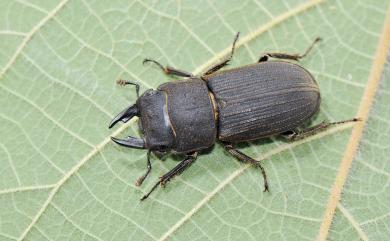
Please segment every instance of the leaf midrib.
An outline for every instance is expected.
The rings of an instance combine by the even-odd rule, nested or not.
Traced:
[[[362,118],[361,122],[356,124],[353,129],[342,159],[331,191],[324,214],[324,217],[318,235],[317,240],[324,241],[326,240],[334,217],[336,208],[341,198],[341,193],[348,176],[356,151],[363,135],[364,128],[366,123],[376,94],[378,89],[381,77],[390,45],[390,6],[389,4],[383,27],[381,36],[378,42],[377,49],[374,56],[373,61],[368,79],[364,93],[361,100],[357,114],[357,117]],[[359,235],[363,232],[356,229]]]

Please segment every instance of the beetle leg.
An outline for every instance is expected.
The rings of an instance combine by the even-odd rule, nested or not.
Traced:
[[[352,119],[344,120],[336,122],[326,122],[324,121],[319,124],[316,125],[302,130],[298,130],[288,131],[281,134],[281,136],[288,140],[289,141],[293,141],[300,140],[325,130],[329,128],[330,126],[342,124],[350,122],[356,122],[362,120],[358,118],[354,118]]]
[[[174,75],[182,77],[192,77],[194,76],[190,73],[189,72],[177,69],[174,68],[169,66],[164,67],[163,65],[156,61],[152,59],[144,59],[143,64],[148,63],[146,62],[151,62],[155,64],[167,75]]]
[[[239,31],[236,35],[234,40],[233,43],[230,55],[228,58],[214,65],[207,70],[204,74],[204,76],[207,75],[211,74],[228,65],[232,58],[233,57],[236,43],[238,40],[240,32],[239,34]]]
[[[262,54],[258,61],[259,62],[263,62],[267,61],[270,57],[275,58],[282,59],[286,59],[298,61],[302,58],[306,56],[311,50],[314,46],[315,44],[321,40],[321,38],[317,37],[306,50],[303,54],[296,54],[278,53],[266,53]]]
[[[264,181],[264,190],[262,191],[269,191],[269,188],[266,174],[265,170],[261,165],[260,161],[257,161],[238,150],[231,144],[225,144],[224,146],[227,151],[236,158],[240,161],[245,163],[249,163],[255,166],[255,167],[259,167],[261,170]]]
[[[172,169],[168,172],[162,176],[161,176],[159,181],[154,185],[150,191],[141,198],[141,201],[145,200],[156,188],[160,185],[164,187],[168,181],[169,181],[175,176],[180,174],[192,164],[193,164],[197,157],[197,152],[194,152],[186,157],[185,159],[178,164]]]
[[[148,176],[150,173],[152,168],[150,160],[151,150],[149,150],[147,154],[147,170],[145,174],[138,178],[135,184],[136,186],[140,186],[143,182]]]

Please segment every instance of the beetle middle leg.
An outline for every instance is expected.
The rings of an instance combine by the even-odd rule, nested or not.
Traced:
[[[183,77],[194,77],[194,75],[186,71],[177,69],[169,66],[164,67],[164,66],[155,60],[146,58],[145,60],[144,58],[143,64],[150,62],[155,64],[167,75],[173,75]]]
[[[141,201],[145,200],[156,188],[160,185],[164,187],[168,181],[169,182],[175,176],[180,174],[186,169],[194,163],[197,157],[197,152],[194,152],[194,153],[187,155],[187,157],[168,172],[162,176],[161,176],[159,181],[154,185],[150,191],[141,198]]]
[[[232,155],[239,160],[245,163],[249,163],[255,166],[255,167],[259,167],[261,170],[264,181],[264,190],[262,191],[269,191],[269,187],[265,170],[262,166],[260,162],[248,156],[235,148],[234,147],[233,145],[229,143],[224,145],[225,149]]]
[[[317,37],[306,50],[303,54],[296,54],[278,53],[266,53],[262,54],[258,61],[259,62],[263,62],[267,61],[270,57],[275,58],[282,59],[286,59],[298,61],[302,58],[306,56],[311,50],[314,46],[315,44],[321,40],[321,38]]]
[[[331,126],[342,124],[350,122],[356,122],[361,120],[358,118],[354,118],[352,119],[345,120],[334,122],[326,122],[324,121],[319,124],[316,125],[302,130],[294,130],[285,132],[281,134],[281,136],[289,141],[294,141],[303,139],[309,136],[311,136],[327,129]]]
[[[230,55],[228,58],[214,65],[207,70],[204,74],[204,75],[208,75],[213,73],[224,67],[229,64],[234,54],[235,47],[237,40],[238,42],[239,34],[240,34],[238,31],[237,33],[233,42],[233,43]]]

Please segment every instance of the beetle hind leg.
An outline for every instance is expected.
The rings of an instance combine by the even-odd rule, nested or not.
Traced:
[[[280,59],[285,59],[299,61],[299,59],[300,59],[304,57],[309,53],[316,43],[320,41],[322,39],[318,37],[317,37],[306,50],[303,54],[296,54],[278,53],[263,53],[259,59],[258,62],[263,62],[267,61],[270,57]]]
[[[248,156],[235,148],[234,147],[232,144],[225,144],[224,146],[225,148],[229,153],[240,161],[246,163],[248,163],[260,168],[264,181],[264,192],[269,191],[269,187],[265,170],[262,166],[260,162]]]
[[[157,61],[152,59],[146,59],[148,58],[144,59],[143,64],[150,62],[153,63],[159,67],[164,73],[164,74],[169,75],[173,75],[181,77],[193,77],[193,74],[190,73],[186,71],[177,69],[169,66],[164,67],[164,66]]]
[[[159,181],[154,185],[150,191],[141,198],[141,202],[142,201],[148,198],[151,193],[160,185],[164,187],[168,181],[169,182],[175,176],[180,174],[190,166],[194,163],[197,157],[197,152],[194,152],[194,153],[187,155],[187,157],[168,172],[162,176],[161,176]]]
[[[326,122],[324,121],[319,124],[316,125],[302,130],[294,130],[285,132],[281,134],[281,136],[289,141],[293,141],[300,140],[326,130],[327,129],[332,126],[351,122],[356,122],[362,120],[358,118],[354,118],[352,119],[345,120],[334,122]]]

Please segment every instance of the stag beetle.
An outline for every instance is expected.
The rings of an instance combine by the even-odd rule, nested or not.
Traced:
[[[268,183],[266,173],[260,162],[253,159],[235,148],[235,143],[271,137],[277,135],[284,137],[289,140],[297,140],[326,129],[332,125],[357,121],[357,118],[336,122],[324,122],[308,128],[300,129],[319,110],[320,102],[320,90],[313,76],[304,68],[296,64],[283,61],[268,61],[269,58],[292,60],[297,61],[307,55],[314,45],[321,39],[317,37],[303,54],[269,53],[263,54],[255,64],[245,66],[222,71],[218,71],[230,63],[240,33],[236,34],[230,55],[224,60],[211,67],[202,76],[196,76],[186,71],[163,65],[152,59],[145,59],[143,63],[151,62],[159,67],[165,74],[178,76],[186,79],[176,82],[168,82],[161,85],[156,90],[150,89],[139,96],[139,85],[135,82],[120,80],[117,84],[124,85],[135,85],[138,98],[135,104],[123,110],[108,124],[111,129],[118,121],[126,122],[137,115],[140,119],[140,124],[143,138],[135,138],[130,136],[124,139],[111,138],[114,142],[122,146],[149,150],[147,157],[147,172],[137,180],[136,185],[140,185],[151,171],[150,152],[184,154],[186,157],[160,179],[147,194],[143,196],[141,200],[145,200],[159,185],[163,186],[176,175],[181,173],[191,165],[196,159],[199,151],[212,147],[217,139],[221,142],[227,152],[241,161],[260,167],[264,181],[264,191],[268,191]]]

